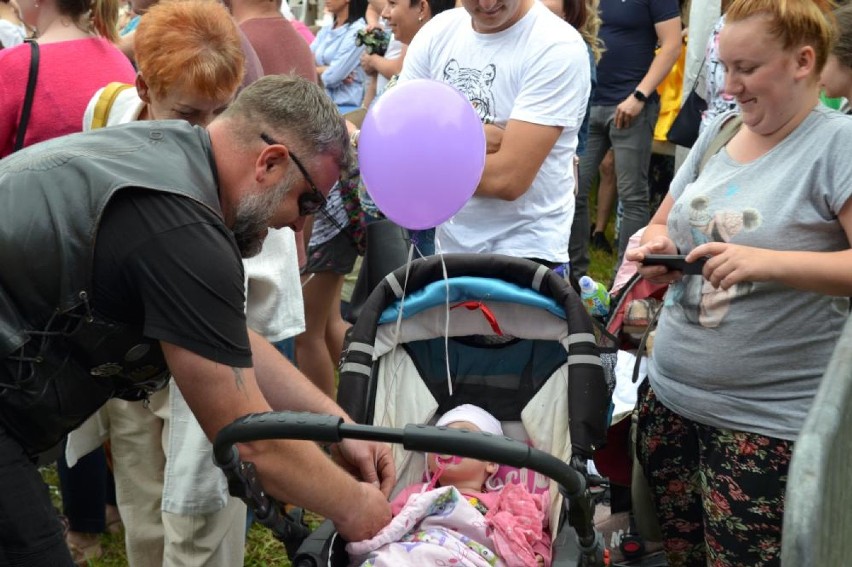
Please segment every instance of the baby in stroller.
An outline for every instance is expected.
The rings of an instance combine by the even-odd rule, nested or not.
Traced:
[[[426,462],[422,454],[454,454],[485,462],[503,462],[495,477],[505,479],[505,486],[497,495],[506,498],[523,487],[532,495],[538,495],[550,529],[543,539],[553,566],[604,565],[603,539],[592,527],[593,503],[584,479],[585,462],[605,439],[609,398],[593,326],[577,295],[562,277],[536,262],[488,254],[458,254],[420,259],[389,274],[371,293],[352,329],[340,367],[338,402],[355,423],[346,424],[302,416],[258,416],[244,420],[217,441],[223,468],[236,466],[226,459],[234,452],[226,443],[243,442],[260,433],[266,438],[299,438],[328,443],[347,438],[370,439],[391,443],[397,475],[397,492],[423,482]],[[287,546],[294,566],[349,565],[351,560],[330,522],[323,523],[303,541]],[[465,403],[484,408],[498,421],[507,437],[424,425],[456,421],[445,415]],[[505,565],[515,554],[493,550],[490,561],[479,555],[479,565]],[[443,472],[439,490],[461,495]],[[490,472],[473,483],[486,500],[490,489],[481,489]],[[485,525],[483,514],[471,506],[473,524]],[[400,561],[392,565],[420,565],[424,562]],[[480,423],[472,422],[478,430],[492,431]],[[457,561],[440,560],[446,565],[460,565]],[[536,566],[535,551],[527,564]],[[542,521],[529,524],[542,528]],[[457,550],[472,555],[466,547]]]
[[[518,483],[503,484],[496,476],[498,469],[497,463],[444,455],[427,454],[427,482],[414,483],[401,491],[391,503],[395,519],[374,538],[346,546],[353,564],[368,566],[435,563],[444,558],[452,565],[493,565],[499,557],[508,567],[550,566],[550,533],[546,529],[546,494],[534,495]],[[493,415],[475,405],[464,404],[445,413],[437,422],[437,426],[486,432],[498,436],[504,435],[500,423]]]

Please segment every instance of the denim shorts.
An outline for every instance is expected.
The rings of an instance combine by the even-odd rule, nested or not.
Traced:
[[[318,245],[311,247],[308,252],[306,265],[302,271],[303,274],[307,273],[332,272],[345,275],[352,271],[358,254],[353,240],[350,234],[344,230],[329,240]]]

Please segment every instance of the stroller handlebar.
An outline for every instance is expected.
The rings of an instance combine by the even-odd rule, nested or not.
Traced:
[[[569,501],[569,521],[576,532],[581,546],[594,548],[600,536],[595,533],[592,523],[592,511],[586,493],[586,478],[575,467],[547,453],[514,439],[487,433],[411,424],[402,429],[346,423],[338,416],[286,411],[251,414],[238,419],[221,430],[213,442],[214,462],[228,474],[239,460],[234,443],[271,439],[295,439],[326,443],[337,443],[347,438],[401,444],[405,449],[444,454],[490,461],[535,471],[545,475],[557,483],[562,493]]]
[[[356,439],[401,444],[405,449],[485,460],[516,467],[530,469],[545,475],[557,482],[568,497],[584,493],[586,485],[583,475],[569,464],[545,452],[508,437],[479,432],[424,425],[410,424],[401,429],[346,423],[338,416],[286,411],[251,414],[238,419],[220,431],[214,442],[214,454],[217,464],[226,464],[233,460],[233,444],[242,442],[270,439],[296,439],[314,441],[320,443],[335,443],[347,439]]]

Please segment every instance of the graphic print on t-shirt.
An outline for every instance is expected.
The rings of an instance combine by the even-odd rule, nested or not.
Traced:
[[[492,87],[496,74],[496,67],[493,63],[486,65],[484,69],[462,68],[456,59],[451,59],[446,65],[443,71],[444,80],[462,92],[471,102],[484,124],[490,124],[494,122],[496,114],[495,104]]]
[[[666,299],[667,304],[680,304],[684,311],[688,320],[695,322],[706,328],[718,328],[728,311],[734,297],[749,294],[753,286],[750,281],[732,285],[729,289],[715,288],[700,275],[685,276],[680,282],[672,285]],[[753,208],[747,208],[740,211],[722,210],[713,210],[710,206],[711,199],[706,196],[697,196],[688,203],[689,226],[685,231],[680,230],[678,235],[683,237],[683,231],[688,233],[687,240],[691,249],[708,242],[728,242],[740,232],[756,230],[762,223],[761,213]],[[680,208],[687,205],[677,202],[674,208]]]

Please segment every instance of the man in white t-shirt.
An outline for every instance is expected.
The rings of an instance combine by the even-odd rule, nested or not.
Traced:
[[[438,14],[418,32],[407,51],[400,82],[420,78],[439,80],[457,87],[475,106],[485,126],[488,151],[484,172],[473,198],[451,219],[438,227],[436,245],[445,252],[498,253],[539,260],[553,267],[568,262],[568,244],[574,211],[572,159],[577,145],[577,134],[584,116],[590,81],[587,50],[578,32],[535,0],[462,0],[463,7]]]

